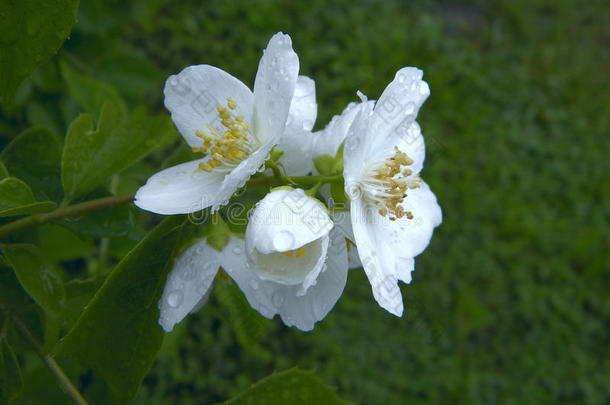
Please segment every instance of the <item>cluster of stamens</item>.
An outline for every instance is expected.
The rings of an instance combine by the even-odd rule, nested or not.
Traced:
[[[383,166],[374,170],[372,175],[368,183],[375,191],[369,194],[376,205],[381,206],[378,210],[379,214],[385,217],[389,215],[389,219],[393,221],[397,219],[405,216],[409,219],[413,219],[413,215],[410,211],[406,211],[401,204],[407,196],[406,190],[418,188],[421,180],[417,174],[413,175],[413,170],[402,167],[413,165],[413,160],[395,146],[395,154],[386,160]]]
[[[233,113],[237,107],[237,102],[230,96],[227,100],[227,108],[219,104],[216,108],[221,120],[221,125],[226,129],[222,132],[213,126],[207,123],[207,132],[197,130],[196,135],[204,141],[202,146],[195,146],[191,149],[195,152],[207,153],[212,157],[205,162],[199,163],[199,168],[206,172],[210,172],[215,168],[221,166],[234,167],[242,161],[253,152],[252,137],[249,125],[245,122],[243,116]]]
[[[301,247],[295,250],[291,250],[283,252],[281,253],[289,257],[294,257],[298,258],[302,256],[306,253],[306,249],[305,247]]]

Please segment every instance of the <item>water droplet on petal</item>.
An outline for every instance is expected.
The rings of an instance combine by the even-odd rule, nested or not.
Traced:
[[[182,270],[179,274],[179,276],[182,280],[187,281],[193,280],[196,277],[197,273],[197,269],[195,265],[191,263],[189,263],[189,265]]]
[[[170,292],[167,297],[167,302],[169,306],[174,308],[179,307],[182,303],[184,297],[182,292],[178,290],[173,290],[175,291]]]
[[[274,248],[278,251],[284,251],[289,250],[294,243],[295,239],[292,233],[286,230],[284,230],[275,235],[273,239],[273,244]]]
[[[251,280],[250,283],[250,287],[255,290],[257,290],[259,287],[259,283],[255,280]]]
[[[233,249],[233,253],[236,255],[240,255],[242,253],[242,249],[239,247],[234,247]]]

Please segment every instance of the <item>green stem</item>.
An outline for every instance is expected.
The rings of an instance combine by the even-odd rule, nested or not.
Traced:
[[[286,178],[285,182],[279,184],[282,185],[313,186],[319,183],[325,184],[328,183],[341,183],[343,179],[342,175],[337,175],[333,176],[301,176]],[[257,178],[253,178],[248,181],[246,185],[250,185],[267,184],[274,185],[279,181],[274,177],[259,177]]]
[[[22,218],[4,225],[0,226],[0,239],[14,233],[33,226],[50,222],[69,217],[77,216],[92,211],[123,204],[131,203],[134,198],[134,194],[126,194],[122,195],[107,197],[72,205],[62,205],[53,211],[45,214],[37,214]],[[266,184],[273,185],[315,186],[319,184],[334,183],[340,184],[343,180],[342,175],[326,176],[310,176],[288,177],[281,173],[279,166],[275,164],[270,166],[274,172],[274,177],[263,177],[253,178],[248,181],[246,185]]]
[[[47,367],[59,382],[64,391],[72,400],[76,405],[87,405],[86,401],[61,368],[53,358],[46,353],[42,345],[34,335],[27,325],[23,321],[19,316],[11,312],[7,306],[1,301],[0,302],[1,308],[14,324],[19,332],[38,354]]]
[[[315,197],[316,194],[320,188],[323,184],[322,182],[318,182],[317,184],[305,191],[305,195],[306,194],[311,197]]]
[[[276,163],[271,160],[267,160],[265,163],[265,166],[271,169],[274,175],[274,178],[280,182],[286,182],[287,180],[286,176],[283,175],[279,167]]]
[[[76,216],[92,211],[132,202],[134,198],[134,194],[126,194],[124,195],[114,196],[102,198],[59,208],[51,212],[44,214],[36,214],[11,222],[0,227],[0,238],[33,226],[69,217]]]

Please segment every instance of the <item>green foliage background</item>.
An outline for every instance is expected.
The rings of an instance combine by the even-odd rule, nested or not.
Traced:
[[[277,319],[267,323],[244,313],[233,285],[221,279],[208,304],[165,337],[160,352],[137,393],[135,404],[212,403],[233,397],[272,372],[296,366],[316,372],[326,384],[337,387],[340,396],[357,404],[452,403],[475,404],[608,403],[610,399],[610,258],[610,162],[610,5],[602,0],[411,1],[229,1],[217,2],[142,0],[130,1],[82,1],[73,30],[60,52],[19,86],[12,106],[4,103],[0,121],[0,147],[5,148],[18,134],[33,127],[45,126],[29,135],[52,152],[80,112],[92,115],[78,118],[92,128],[106,99],[114,104],[107,108],[127,121],[123,130],[145,143],[147,130],[154,142],[137,150],[138,157],[160,144],[148,157],[118,174],[73,189],[75,201],[134,191],[159,169],[187,159],[190,153],[171,129],[156,133],[168,115],[161,104],[164,78],[188,65],[203,63],[218,66],[252,86],[261,52],[271,35],[280,30],[290,34],[301,63],[300,73],[315,78],[319,111],[316,128],[321,128],[361,91],[376,99],[401,66],[420,66],[433,92],[418,116],[427,144],[427,160],[422,174],[437,196],[445,216],[428,249],[417,260],[412,284],[402,287],[407,313],[399,319],[378,308],[362,270],[351,270],[346,290],[333,311],[308,334],[287,328]],[[50,273],[64,281],[66,300],[77,300],[63,322],[66,331],[110,271],[161,218],[124,205],[43,226],[12,237],[12,244],[35,240]],[[3,345],[0,360],[12,368],[14,351],[20,361],[24,382],[23,403],[70,403],[37,357],[15,342],[12,349]],[[38,201],[62,202],[57,157],[36,158],[36,150],[21,158],[0,157],[10,173],[27,183]],[[108,387],[94,372],[75,380],[85,395],[103,403]],[[33,309],[22,314],[42,339],[44,315]],[[15,284],[13,273],[2,272],[0,286]],[[86,146],[74,144],[87,156]],[[34,201],[26,189],[27,203]]]

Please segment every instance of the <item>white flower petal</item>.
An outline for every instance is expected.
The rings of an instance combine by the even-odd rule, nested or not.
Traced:
[[[402,296],[398,284],[392,252],[387,246],[377,244],[374,239],[374,235],[370,232],[370,227],[377,222],[377,217],[382,218],[375,212],[370,210],[359,198],[352,199],[351,206],[352,224],[356,241],[358,246],[358,251],[363,267],[371,285],[374,297],[380,306],[396,316],[402,316],[403,310]]]
[[[285,128],[291,102],[294,94],[299,68],[299,62],[297,54],[293,51],[290,36],[278,32],[270,40],[260,61],[254,85],[254,108],[253,125],[254,133],[262,143],[270,142],[277,143]]]
[[[340,296],[345,286],[347,277],[347,260],[344,240],[339,233],[332,231],[326,269],[320,273],[317,279],[317,283],[307,290],[306,295],[298,296],[299,286],[288,286],[262,280],[256,276],[256,272],[250,268],[245,254],[234,252],[244,252],[245,242],[233,237],[223,252],[222,266],[235,281],[243,292],[251,306],[264,316],[271,319],[275,314],[279,314],[284,323],[289,326],[294,326],[305,331],[312,330],[315,322],[324,318],[332,308]]]
[[[310,78],[302,75],[298,77],[294,94],[290,107],[288,119],[284,133],[280,139],[276,149],[284,153],[279,160],[286,170],[289,176],[303,176],[309,174],[313,168],[313,159],[312,149],[313,137],[311,132],[317,115],[317,106],[315,96],[315,82]]]
[[[205,241],[201,241],[188,249],[177,259],[172,270],[169,275],[159,304],[160,314],[159,323],[167,333],[171,331],[175,325],[183,319],[187,314],[192,312],[205,303],[206,298],[209,293],[215,276],[219,267],[219,252],[208,245]]]
[[[377,220],[369,224],[369,232],[378,244],[390,247],[395,256],[412,258],[423,252],[428,245],[432,237],[434,228],[442,223],[442,212],[435,196],[426,183],[422,181],[419,188],[407,190],[407,197],[402,205],[406,211],[410,211],[413,215],[413,219],[409,219],[405,216],[392,221],[377,214]],[[371,208],[373,217],[375,214],[376,208]]]
[[[414,269],[414,259],[410,258],[398,257],[396,261],[396,272],[397,278],[407,284],[409,284],[412,279],[411,274]]]
[[[251,154],[222,179],[222,183],[218,192],[214,197],[214,203],[212,204],[212,211],[216,211],[221,206],[226,204],[236,190],[245,185],[245,184],[253,174],[260,170],[269,156],[269,153],[274,145],[269,141]]]
[[[352,241],[354,241],[354,235],[352,227],[351,216],[349,211],[341,211],[335,210],[331,212],[331,217],[334,223],[335,228],[339,230],[343,234],[345,238],[347,238]]]
[[[394,146],[396,146],[409,157],[413,160],[413,163],[407,167],[415,173],[419,173],[422,169],[425,158],[425,147],[424,138],[422,134],[420,125],[416,121],[412,121],[407,126],[395,128],[395,133],[394,142],[390,142],[391,145],[391,149],[388,153],[388,155],[394,155]]]
[[[136,194],[134,203],[142,209],[164,215],[183,214],[195,212],[218,203],[223,175],[216,172],[208,173],[198,169],[198,164],[206,160],[205,158],[174,166],[161,171],[150,177],[145,185],[140,188]]]
[[[316,119],[317,113],[316,92],[314,80],[301,74],[297,79],[296,85],[291,103],[287,122],[287,126],[293,126],[307,131],[311,131],[314,125]]]
[[[408,220],[406,216],[392,221],[378,214],[376,206],[364,205],[360,199],[352,200],[352,223],[359,254],[366,273],[373,288],[374,295],[379,304],[388,311],[398,316],[402,315],[402,299],[397,284],[398,279],[408,283],[411,279],[411,272],[414,267],[413,258],[422,252],[428,245],[435,227],[442,222],[442,213],[434,195],[423,181],[418,189],[407,190],[408,196],[403,206],[413,214],[413,218]]]
[[[348,130],[348,134],[345,140],[345,146],[343,151],[344,165],[345,190],[348,196],[353,194],[356,190],[355,184],[359,181],[363,174],[363,166],[365,162],[371,159],[371,154],[377,150],[373,148],[373,142],[376,134],[369,133],[370,122],[373,111],[373,102],[366,103],[362,103],[355,116]]]
[[[312,172],[313,168],[313,157],[315,157],[312,151],[312,143],[314,135],[310,132],[301,128],[300,129],[292,126],[287,126],[286,130],[276,149],[280,151],[284,152],[279,161],[284,167],[289,176],[304,176]]]
[[[401,69],[397,72],[393,81],[388,85],[375,105],[372,126],[371,130],[382,145],[386,141],[386,137],[393,133],[395,129],[401,126],[407,127],[410,123],[414,121],[421,106],[430,94],[430,90],[428,84],[422,80],[423,74],[422,70],[412,67],[406,67]]]
[[[340,115],[335,115],[323,130],[313,134],[314,138],[314,156],[318,156],[324,154],[336,155],[340,145],[345,139],[347,137],[348,131],[354,119],[358,113],[363,107],[363,103],[350,102]],[[369,102],[371,107],[373,103]]]
[[[358,252],[352,227],[351,219],[351,215],[349,211],[335,211],[330,214],[335,225],[334,229],[338,230],[342,236],[350,242],[346,241],[346,245],[348,254],[348,264],[350,269],[363,267]]]
[[[248,249],[256,249],[261,253],[266,254],[294,250],[322,237],[328,233],[333,225],[325,208],[320,202],[309,197],[300,189],[289,190],[282,189],[272,191],[259,202],[251,215],[246,232],[246,238]]]
[[[325,236],[303,246],[300,252],[291,252],[285,253],[275,252],[267,254],[263,254],[249,246],[246,239],[246,250],[252,267],[261,279],[285,285],[301,285],[302,287],[299,291],[299,295],[303,295],[311,285],[315,284],[316,278],[323,266],[326,256],[329,242],[328,235]]]
[[[348,266],[350,269],[361,268],[362,266],[362,262],[361,262],[357,247],[351,240],[350,243],[348,250]],[[347,245],[347,240],[346,243]]]
[[[297,295],[300,296],[305,295],[309,288],[316,284],[319,274],[323,271],[325,262],[327,257],[329,244],[329,237],[330,236],[326,235],[319,240],[321,251],[313,268],[306,276],[301,285],[301,288],[297,291]]]
[[[171,117],[179,131],[190,146],[201,146],[202,140],[195,135],[196,130],[207,131],[206,124],[213,125],[220,122],[216,108],[219,104],[226,106],[228,97],[233,98],[237,103],[237,111],[244,116],[245,122],[252,122],[253,102],[254,102],[252,93],[248,87],[234,77],[220,69],[209,65],[194,65],[183,69],[180,73],[171,76],[167,79],[164,90],[166,108],[171,112]]]

